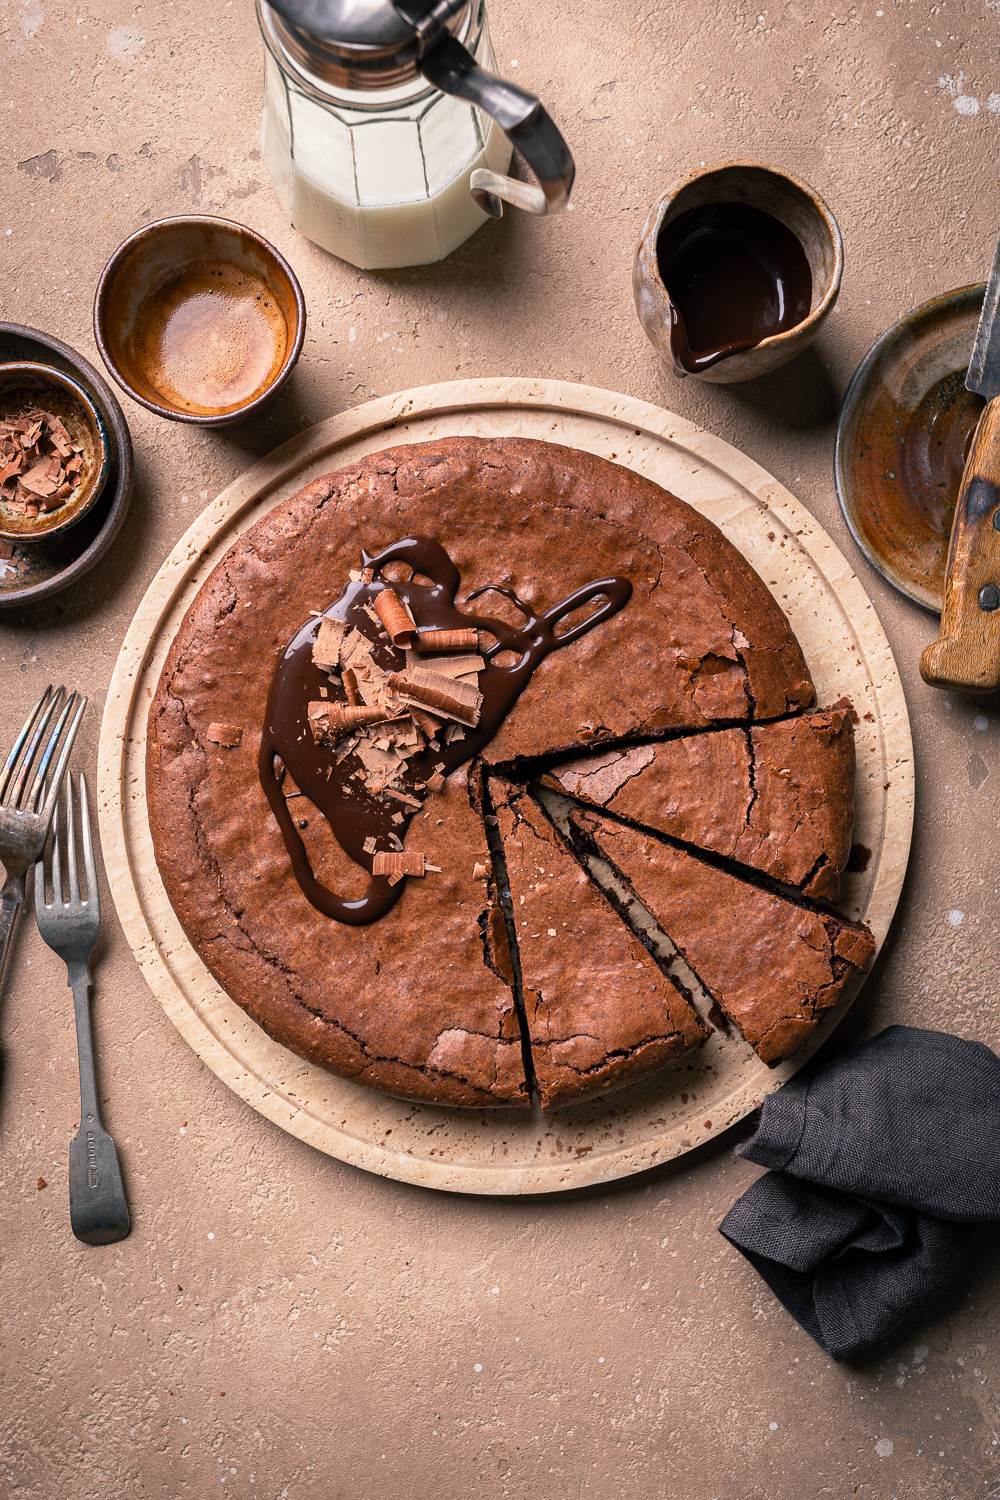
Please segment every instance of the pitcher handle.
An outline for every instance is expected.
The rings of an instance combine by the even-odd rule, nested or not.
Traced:
[[[486,168],[475,168],[470,179],[470,191],[479,208],[494,218],[503,215],[503,201],[538,216],[563,209],[568,202],[575,175],[575,163],[564,138],[537,96],[480,68],[471,53],[447,30],[447,19],[456,7],[456,0],[392,0],[395,8],[415,29],[422,42],[420,68],[423,75],[440,90],[481,108],[499,125],[537,179],[538,185],[522,182]]]

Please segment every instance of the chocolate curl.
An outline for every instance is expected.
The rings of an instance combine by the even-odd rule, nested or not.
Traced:
[[[410,705],[411,712],[410,716],[425,740],[429,742],[436,737],[443,724],[442,720],[420,708]]]
[[[403,701],[474,727],[478,724],[482,705],[482,695],[472,683],[457,679],[445,679],[442,674],[420,667],[410,667],[407,671],[390,674],[389,683]]]
[[[405,648],[413,644],[416,634],[416,624],[407,606],[391,588],[384,588],[374,597],[374,608],[383,627],[394,645]]]
[[[478,653],[480,649],[480,638],[478,630],[474,628],[455,628],[451,629],[432,629],[419,632],[413,644],[413,649],[423,654],[452,653],[461,654],[465,652]]]
[[[324,701],[309,702],[307,712],[309,727],[316,744],[332,744],[349,731],[381,721],[386,717],[384,711],[376,707],[355,706]]]
[[[360,706],[362,701],[358,686],[356,674],[352,668],[345,668],[342,674],[342,681],[348,706]]]

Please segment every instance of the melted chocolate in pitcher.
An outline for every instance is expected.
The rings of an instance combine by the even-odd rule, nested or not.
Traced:
[[[287,777],[320,810],[341,848],[360,866],[371,872],[375,850],[402,849],[408,822],[442,778],[473,757],[494,736],[541,661],[611,617],[627,603],[633,588],[625,578],[608,578],[589,583],[539,615],[507,588],[490,584],[469,594],[467,604],[493,591],[509,600],[525,618],[520,626],[458,608],[455,601],[461,578],[448,553],[433,539],[412,536],[363,559],[364,569],[323,616],[311,618],[289,643],[276,667],[269,694],[259,760],[260,780],[282,832],[296,878],[308,900],[324,914],[350,925],[370,924],[390,910],[402,893],[406,882],[373,875],[364,894],[355,899],[342,898],[317,881],[289,806],[284,784]],[[322,698],[339,707],[347,702],[344,688],[313,660],[313,648],[323,619],[340,622],[361,635],[377,671],[398,674],[405,664],[405,652],[393,644],[372,608],[377,595],[390,589],[409,610],[419,635],[434,630],[477,630],[492,643],[478,646],[483,665],[476,678],[481,704],[476,725],[447,725],[408,757],[389,794],[361,769],[347,733],[341,746],[315,742],[307,708]],[[393,562],[410,568],[409,581],[387,583],[380,572]],[[584,616],[560,629],[560,624],[581,611]]]
[[[792,231],[772,215],[745,203],[711,203],[683,211],[664,226],[657,243],[658,269],[671,300],[671,348],[678,375],[700,372],[732,354],[753,348],[763,340],[792,328],[809,316],[813,279],[804,249]]]

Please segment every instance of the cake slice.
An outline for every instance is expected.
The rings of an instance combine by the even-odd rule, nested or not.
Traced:
[[[577,810],[570,815],[571,830],[580,847],[603,856],[673,942],[702,985],[765,1062],[773,1065],[793,1053],[841,996],[850,980],[870,967],[876,947],[869,928],[760,887],[670,843],[591,811]]]
[[[525,789],[491,779],[489,787],[509,882],[526,1024],[535,1079],[543,1108],[566,1103],[627,1083],[676,1058],[705,1039],[706,1028],[680,987],[666,974],[576,860],[542,810]]]
[[[854,816],[855,757],[851,706],[846,702],[799,717],[752,727],[712,731],[653,744],[631,746],[575,759],[552,769],[541,779],[546,786],[693,845],[749,865],[816,898],[834,900],[839,893],[841,873],[849,855]]]

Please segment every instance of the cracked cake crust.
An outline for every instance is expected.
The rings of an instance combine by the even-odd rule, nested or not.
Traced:
[[[491,779],[489,793],[503,850],[520,968],[521,993],[534,1073],[543,1108],[616,1087],[664,1065],[703,1041],[708,1031],[679,985],[658,964],[572,854],[528,790]]]
[[[396,908],[371,928],[349,929],[320,915],[302,895],[257,777],[256,763],[269,681],[277,658],[310,609],[323,609],[335,598],[360,554],[414,533],[441,537],[461,572],[463,590],[498,582],[542,607],[597,576],[627,575],[635,590],[622,614],[546,660],[487,750],[493,762],[582,749],[607,737],[770,717],[810,705],[814,692],[802,654],[779,607],[752,569],[716,528],[683,503],[628,469],[571,449],[525,440],[456,438],[384,451],[316,481],[277,506],[235,543],[196,595],[169,653],[149,715],[146,787],[155,854],[169,898],[194,948],[223,987],[276,1041],[336,1072],[394,1094],[451,1105],[521,1105],[528,1100],[516,1016],[491,892],[475,867],[492,868],[481,818],[471,803],[464,773],[455,773],[413,821],[406,842],[443,871],[410,886]],[[319,877],[344,884],[335,844],[310,807],[304,836]],[[210,731],[222,724],[235,744],[220,744]]]
[[[839,893],[840,875],[848,859],[854,819],[855,758],[851,707],[846,704],[767,724],[700,733],[654,744],[626,746],[556,766],[542,776],[542,784],[623,818],[756,869],[815,898],[835,900]]]
[[[795,1051],[840,997],[849,978],[869,968],[876,948],[870,929],[833,913],[794,900],[738,877],[662,839],[582,808],[571,813],[570,825],[582,848],[605,858],[677,948],[701,984],[766,1063],[775,1064]]]

